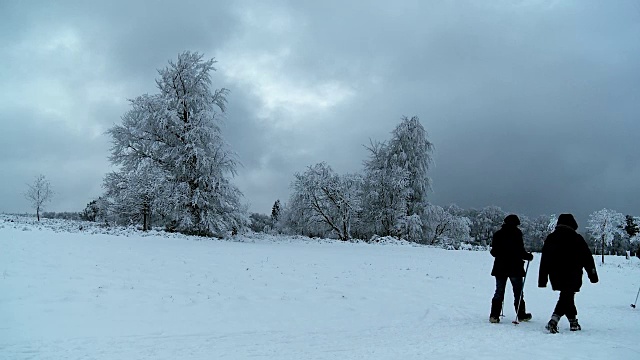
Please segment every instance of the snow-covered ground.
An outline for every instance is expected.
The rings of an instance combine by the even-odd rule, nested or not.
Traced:
[[[640,260],[609,256],[604,266],[598,266],[600,283],[593,285],[586,281],[576,300],[583,331],[569,333],[566,318],[561,321],[559,334],[548,334],[543,329],[557,299],[557,292],[537,288],[538,255],[531,264],[524,296],[534,320],[513,326],[514,309],[505,305],[505,319],[499,324],[489,324],[488,313],[495,280],[490,276],[492,257],[484,251],[450,251],[401,243],[365,244],[269,237],[242,237],[223,241],[154,232],[144,235],[131,229],[106,230],[83,223],[46,220],[36,225],[32,219],[0,215],[0,359],[419,359],[640,359],[640,309],[631,309],[640,283]],[[505,304],[513,303],[509,287]]]

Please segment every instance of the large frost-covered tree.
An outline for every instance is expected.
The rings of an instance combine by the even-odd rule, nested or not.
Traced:
[[[407,199],[409,195],[409,189],[407,185],[409,181],[409,171],[391,162],[389,148],[386,143],[372,142],[370,147],[366,147],[370,153],[370,158],[364,162],[365,172],[363,182],[362,217],[367,235],[371,236],[375,234],[383,236],[396,235],[396,228],[407,215]]]
[[[431,154],[433,150],[433,145],[427,138],[427,133],[416,115],[411,118],[403,116],[400,124],[393,130],[391,139],[389,143],[389,161],[392,167],[393,165],[405,170],[408,174],[406,186],[409,190],[407,194],[407,215],[417,214],[421,216],[427,203],[427,193],[431,188],[431,181],[428,175],[428,171],[432,161]]]
[[[352,221],[360,209],[360,191],[361,181],[359,175],[347,175],[341,176],[337,174],[325,163],[320,163],[310,167],[302,174],[296,174],[292,185],[293,191],[290,202],[292,211],[310,227],[314,224],[320,224],[340,239],[348,241],[351,237],[351,231]]]
[[[604,262],[605,245],[611,245],[616,235],[620,236],[624,236],[624,227],[626,223],[625,217],[623,214],[616,211],[604,208],[606,209],[598,210],[590,215],[587,228],[591,235],[595,238],[600,240],[602,255],[601,261]]]
[[[40,214],[43,209],[44,205],[52,200],[53,195],[53,191],[49,182],[44,175],[38,175],[32,184],[27,184],[28,189],[24,195],[27,200],[31,203],[32,207],[36,210],[37,220],[40,221]]]
[[[108,130],[113,139],[111,162],[121,166],[121,175],[130,179],[143,163],[148,162],[161,174],[156,180],[158,188],[163,189],[162,196],[156,202],[170,223],[169,227],[178,231],[203,235],[221,236],[249,224],[246,210],[240,203],[241,193],[229,180],[235,174],[238,161],[222,136],[220,126],[226,107],[228,89],[213,90],[210,72],[214,71],[215,59],[204,60],[200,53],[182,52],[176,62],[170,61],[167,67],[159,70],[159,77],[156,81],[159,94],[143,95],[131,100],[131,108],[122,118],[122,123]]]
[[[431,181],[427,174],[432,161],[431,154],[433,150],[433,145],[427,138],[427,134],[417,116],[411,118],[403,117],[399,125],[393,130],[391,140],[387,143],[373,143],[367,148],[370,152],[370,158],[364,162],[365,168],[364,180],[363,184],[365,196],[363,200],[363,216],[369,223],[369,228],[375,233],[381,235],[393,235],[408,236],[410,231],[412,237],[425,233],[424,209],[427,204],[427,193],[431,187]],[[419,231],[415,228],[419,225],[423,227]]]

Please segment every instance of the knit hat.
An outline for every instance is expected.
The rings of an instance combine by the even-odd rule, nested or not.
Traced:
[[[504,218],[504,224],[516,226],[521,224],[521,223],[517,215],[513,214],[511,214]]]
[[[562,214],[558,217],[557,224],[558,225],[563,225],[571,227],[574,231],[578,229],[578,225],[575,219],[572,214]]]

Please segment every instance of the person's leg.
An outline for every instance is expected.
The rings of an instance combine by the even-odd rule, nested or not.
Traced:
[[[517,306],[518,304],[518,300],[524,297],[522,292],[523,286],[523,278],[521,277],[510,277],[510,282],[511,282],[514,295],[514,305]]]
[[[566,315],[568,319],[575,319],[577,316],[577,309],[575,305],[575,293],[571,291],[563,291],[565,292],[561,292],[561,296],[564,296],[565,300],[565,315]]]
[[[517,313],[517,317],[519,321],[527,321],[531,319],[532,315],[526,312],[526,305],[524,300],[523,285],[523,277],[510,277],[514,295],[514,308]]]
[[[560,318],[568,313],[567,312],[569,298],[566,291],[561,291],[553,313],[559,317],[557,318]]]
[[[566,296],[563,296],[563,292],[560,292],[560,295],[553,312],[551,318],[545,328],[551,333],[558,333],[558,324],[561,318],[566,312]]]
[[[561,296],[564,296],[565,300],[566,311],[566,315],[569,321],[570,325],[570,331],[578,331],[582,329],[577,319],[577,309],[575,305],[575,293],[571,291],[566,292],[561,292]]]
[[[494,295],[492,299],[491,305],[490,322],[499,322],[500,316],[500,311],[501,311],[504,298],[504,295],[507,281],[507,277],[502,277],[496,276],[496,289]]]

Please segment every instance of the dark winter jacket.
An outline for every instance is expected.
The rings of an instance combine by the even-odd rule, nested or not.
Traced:
[[[500,229],[493,235],[492,246],[490,253],[495,257],[494,263],[491,275],[499,277],[523,277],[525,273],[523,260],[533,260],[533,255],[525,250],[523,242],[523,236],[521,231],[517,226],[520,222],[516,215],[509,215]]]
[[[583,267],[585,269],[589,278],[592,283],[598,282],[598,277],[593,257],[591,252],[587,244],[582,236],[576,232],[578,226],[571,214],[562,214],[559,218],[555,230],[547,236],[543,246],[540,263],[538,285],[545,288],[549,279],[553,290],[578,292],[582,284]]]

